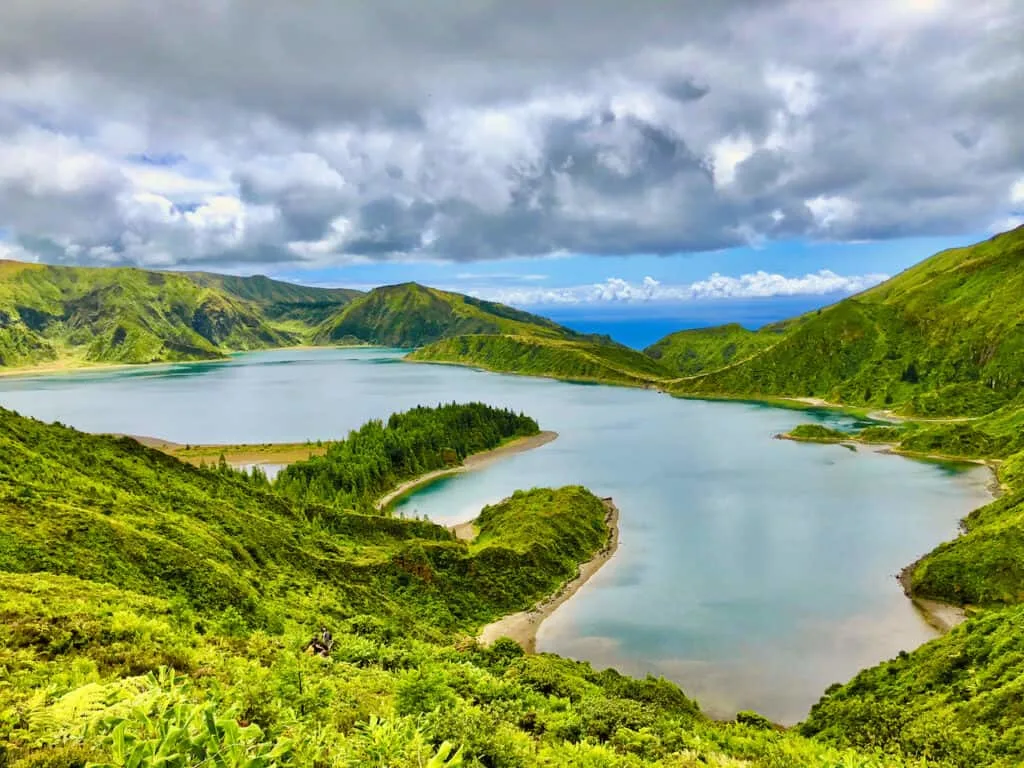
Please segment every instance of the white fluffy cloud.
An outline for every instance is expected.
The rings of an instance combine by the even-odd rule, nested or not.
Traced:
[[[518,306],[568,305],[613,303],[644,303],[657,302],[672,303],[705,300],[741,299],[807,295],[818,296],[837,294],[849,295],[864,290],[885,280],[889,277],[881,273],[855,276],[842,276],[826,270],[797,277],[790,277],[760,271],[735,277],[715,273],[706,279],[687,284],[666,284],[648,276],[638,283],[618,278],[609,278],[603,283],[560,288],[528,287],[517,287],[471,292],[482,298]]]
[[[1012,205],[1024,206],[1024,177],[1015,182],[1010,191],[1010,201]]]

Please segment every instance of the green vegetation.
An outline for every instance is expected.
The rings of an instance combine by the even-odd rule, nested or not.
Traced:
[[[413,348],[462,334],[513,334],[544,339],[569,339],[592,345],[607,344],[618,350],[608,338],[579,334],[546,319],[499,304],[409,283],[379,288],[365,294],[356,290],[313,288],[276,281],[262,276],[240,277],[199,272],[166,273],[127,269],[79,268],[0,262],[0,368],[43,364],[140,363],[224,358],[230,352],[300,344],[367,344]],[[633,363],[649,369],[657,365],[635,353]]]
[[[1006,406],[987,417],[966,422],[901,424],[897,427],[868,427],[852,436],[853,440],[895,442],[901,452],[974,458],[1005,457],[997,472],[1006,492],[997,500],[972,512],[963,522],[964,534],[932,551],[904,571],[901,579],[909,595],[972,607],[975,616],[945,636],[889,662],[864,671],[847,684],[830,689],[801,727],[801,733],[845,747],[870,747],[967,768],[986,765],[1015,766],[1024,762],[1024,573],[1024,448],[1018,428],[1020,412]]]
[[[871,444],[899,443],[913,428],[911,425],[903,425],[893,426],[879,425],[877,426],[869,426],[857,431],[855,436],[858,441]]]
[[[983,613],[914,652],[862,672],[846,685],[829,691],[800,728],[801,733],[844,746],[875,748],[927,758],[930,764],[946,763],[964,768],[980,766],[1020,766],[1024,759],[1024,606],[1003,611]]]
[[[778,339],[741,362],[705,371],[671,385],[674,392],[685,395],[741,394],[823,398],[831,402],[900,408],[917,415],[981,416],[1014,399],[1024,386],[1024,274],[1024,226],[973,246],[941,252],[877,287],[828,307],[757,332]],[[725,348],[735,343],[734,334],[721,335],[722,354],[701,346],[699,359],[723,357]],[[663,347],[673,348],[668,339]]]
[[[678,376],[689,376],[739,363],[772,346],[782,338],[781,334],[770,326],[760,331],[750,331],[737,324],[729,324],[720,326],[681,331],[670,334],[644,350],[645,354],[657,360]]]
[[[909,569],[909,586],[912,594],[952,603],[988,606],[1024,603],[1024,493],[1016,492],[1008,494],[973,512],[963,522],[965,532],[952,541],[942,544]]]
[[[951,423],[911,431],[900,443],[900,448],[905,451],[915,453],[954,457],[1000,457],[1008,454],[1018,442],[1012,435],[995,435],[967,423]]]
[[[637,367],[640,377],[656,378],[665,373],[652,360],[601,337],[576,333],[549,320],[499,304],[409,283],[378,288],[367,293],[346,289],[311,288],[273,280],[262,276],[239,277],[206,273],[166,273],[127,269],[57,267],[0,261],[0,368],[48,364],[64,366],[88,363],[136,363],[220,359],[232,352],[301,344],[366,344],[400,347],[417,347],[443,339],[470,334],[505,334],[548,340],[573,340],[585,347],[610,346],[606,354],[617,368]]]
[[[817,424],[801,424],[796,427],[784,435],[787,438],[800,441],[826,443],[835,443],[850,440],[852,434],[833,429]]]
[[[350,292],[303,288],[261,278],[235,278],[211,275],[151,272],[125,268],[111,269],[60,267],[6,262],[0,264],[0,366],[11,367],[45,363],[142,363],[166,361],[218,359],[230,352],[302,343],[312,330],[294,319],[305,314],[316,321],[315,307],[327,304],[332,312],[349,300]]]
[[[509,410],[494,408],[481,403],[453,404],[432,408],[419,407],[406,412],[392,415],[387,422],[371,421],[343,440],[331,443],[324,454],[291,464],[280,472],[274,483],[275,490],[285,497],[301,503],[313,501],[348,509],[373,510],[375,501],[387,491],[400,483],[437,469],[458,465],[469,455],[492,449],[509,439],[537,434],[540,428],[533,419]]]
[[[498,304],[462,295],[425,287],[414,282],[378,288],[353,301],[333,317],[324,322],[315,335],[315,341],[321,344],[344,343],[367,343],[396,347],[418,347],[446,338],[469,334],[519,334],[552,338],[586,338],[547,319]]]
[[[638,386],[657,384],[667,376],[667,372],[655,361],[634,350],[614,343],[583,340],[572,340],[516,335],[464,335],[430,344],[409,354],[408,359],[421,362],[442,362],[462,364],[497,371],[549,377],[577,381],[590,381]]]
[[[483,649],[466,635],[502,614],[524,609],[568,580],[607,542],[604,504],[580,487],[520,492],[481,513],[479,538],[470,546],[434,524],[363,515],[308,503],[299,509],[257,478],[222,467],[199,469],[125,438],[88,435],[0,411],[0,764],[5,768],[206,766],[386,766],[398,768],[461,766],[664,766],[876,768],[914,764],[877,757],[869,750],[845,750],[770,728],[753,713],[736,724],[710,723],[677,687],[661,679],[636,680],[550,655],[528,656],[508,639]],[[303,653],[311,634],[323,622],[335,633],[330,659]]]
[[[216,289],[257,306],[265,317],[279,325],[285,322],[297,323],[299,327],[307,330],[321,323],[351,301],[363,295],[361,291],[344,288],[317,288],[298,285],[275,280],[263,276],[241,277],[200,272],[186,273],[188,277],[201,286]]]

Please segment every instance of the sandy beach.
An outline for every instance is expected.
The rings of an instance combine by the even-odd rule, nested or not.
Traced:
[[[570,598],[606,563],[612,558],[618,548],[619,538],[619,510],[611,498],[603,499],[607,510],[606,523],[610,532],[609,542],[594,558],[580,566],[577,577],[564,585],[558,592],[542,601],[532,609],[508,615],[484,627],[477,638],[482,645],[489,645],[501,637],[508,637],[520,644],[527,653],[536,653],[536,636],[542,622],[553,614],[555,610]]]
[[[480,469],[501,458],[531,450],[551,442],[558,437],[558,432],[543,431],[537,434],[512,440],[492,450],[472,455],[466,458],[462,464],[455,467],[433,471],[403,483],[379,499],[376,503],[377,509],[384,509],[407,493],[430,483],[442,477]]]

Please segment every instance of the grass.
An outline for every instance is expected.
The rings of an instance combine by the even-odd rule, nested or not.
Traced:
[[[721,351],[716,351],[714,329],[690,335],[701,342],[697,359],[721,361],[725,349],[736,345],[736,338],[765,338],[749,347],[750,356],[738,362],[708,369],[672,384],[672,390],[696,395],[730,393],[822,398],[831,402],[872,407],[901,408],[908,414],[919,416],[982,416],[1013,400],[1021,390],[1024,365],[1024,329],[1019,322],[1024,294],[1024,227],[976,245],[937,254],[878,287],[815,312],[761,329],[753,335],[736,331],[720,334]],[[652,348],[667,353],[676,342],[686,355],[686,335],[677,335]]]
[[[217,462],[222,455],[229,464],[267,463],[276,464],[287,464],[307,459],[314,456],[322,456],[329,448],[331,442],[312,441],[291,443],[235,444],[180,445],[154,446],[171,455],[194,464]]]
[[[313,339],[319,344],[350,343],[359,341],[401,348],[421,347],[450,337],[474,334],[514,334],[556,339],[561,338],[587,338],[545,318],[498,304],[410,283],[377,288],[352,302],[322,324]]]
[[[518,335],[463,335],[430,344],[409,354],[407,359],[418,362],[438,362],[468,365],[488,370],[525,375],[542,376],[577,382],[609,383],[632,386],[655,386],[670,375],[661,365],[640,353],[622,346],[603,342],[557,339]]]

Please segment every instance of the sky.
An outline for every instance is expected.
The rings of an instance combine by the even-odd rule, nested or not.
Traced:
[[[942,248],[970,243],[1024,222],[1024,7],[1020,0],[636,0],[517,0],[356,1],[314,0],[4,0],[0,9],[0,257],[63,264],[258,273],[314,285],[372,286],[412,280],[597,324],[625,316],[770,320],[791,308],[826,304],[872,285]]]

